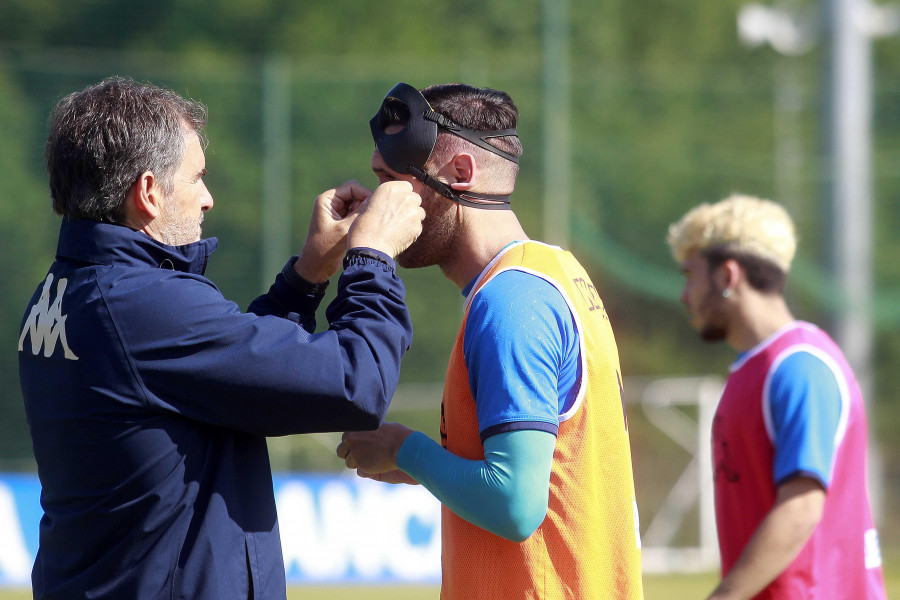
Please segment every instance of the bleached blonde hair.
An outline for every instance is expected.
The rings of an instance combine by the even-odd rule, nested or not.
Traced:
[[[669,227],[667,241],[676,260],[681,263],[692,250],[704,250],[715,248],[757,257],[769,261],[787,273],[796,252],[796,237],[793,222],[785,209],[775,202],[741,194],[734,194],[714,204],[704,203],[694,208]]]

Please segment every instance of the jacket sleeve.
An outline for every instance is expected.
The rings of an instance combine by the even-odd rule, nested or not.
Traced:
[[[214,285],[202,277],[169,272],[151,285],[117,280],[108,286],[107,303],[132,367],[138,393],[150,407],[210,424],[268,436],[299,433],[377,428],[382,420],[398,382],[401,358],[409,347],[412,334],[410,318],[404,302],[405,288],[390,263],[359,256],[348,263],[338,283],[337,296],[327,310],[329,329],[318,334],[304,328],[320,299],[293,289],[282,273],[267,294],[250,304],[255,313],[242,313],[235,304],[225,299]]]
[[[328,285],[320,286],[315,286],[304,280],[295,272],[294,265],[299,256],[294,256],[286,264],[267,293],[260,296],[253,301],[248,308],[248,312],[261,316],[268,315],[277,316],[291,320],[297,323],[310,333],[314,333],[316,326],[315,313],[324,296],[324,288]],[[316,290],[317,287],[321,288],[321,291]]]

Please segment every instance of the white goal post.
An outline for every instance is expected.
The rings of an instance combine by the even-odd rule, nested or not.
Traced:
[[[687,464],[677,476],[658,508],[653,514],[645,514],[641,506],[640,489],[637,498],[642,520],[642,551],[643,569],[645,573],[696,572],[715,570],[719,564],[714,507],[710,437],[713,415],[724,384],[720,377],[710,376],[645,379],[641,378],[625,379],[626,402],[629,406],[629,417],[638,410],[649,426],[660,432],[685,451],[689,457]],[[696,541],[688,546],[673,544],[675,535],[684,524],[686,515],[697,507]],[[634,464],[635,470],[655,467],[646,457],[647,464]],[[632,451],[635,456],[643,455],[632,437]]]

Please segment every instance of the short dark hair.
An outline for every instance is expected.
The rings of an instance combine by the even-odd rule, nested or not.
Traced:
[[[463,127],[478,130],[500,130],[517,128],[518,109],[509,95],[505,92],[489,88],[481,88],[459,83],[451,83],[430,86],[420,91],[435,111],[442,114]],[[507,136],[498,138],[488,138],[487,142],[504,151],[515,156],[522,156],[522,146],[517,136]],[[453,135],[441,131],[441,135]]]
[[[783,294],[786,286],[787,274],[784,270],[769,260],[752,254],[737,252],[725,246],[716,245],[705,248],[701,252],[707,261],[710,273],[727,260],[731,259],[736,261],[744,270],[747,276],[747,280],[751,287],[762,293],[772,293]]]
[[[57,214],[74,219],[87,218],[103,222],[118,223],[124,219],[125,199],[130,188],[145,171],[153,171],[168,194],[172,189],[172,176],[180,165],[185,153],[185,134],[194,131],[205,147],[204,129],[207,122],[207,110],[202,104],[186,99],[167,89],[121,77],[112,77],[62,98],[52,112],[46,148],[46,159],[53,209]]]
[[[430,86],[420,91],[433,109],[463,127],[480,131],[512,129],[517,127],[518,110],[508,93],[490,88],[481,88],[459,83],[451,83]],[[484,183],[495,193],[512,193],[517,178],[519,165],[480,148],[460,137],[439,128],[437,141],[430,160],[446,159],[455,152],[470,151],[494,167],[486,172]],[[507,153],[517,157],[521,156],[523,148],[518,136],[487,138],[486,142]]]

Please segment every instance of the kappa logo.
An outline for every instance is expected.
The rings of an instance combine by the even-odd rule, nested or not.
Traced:
[[[24,326],[18,342],[18,351],[23,351],[24,340],[28,333],[31,337],[31,350],[36,357],[43,346],[43,357],[50,357],[55,351],[57,340],[61,343],[65,358],[71,360],[79,359],[70,349],[67,342],[65,327],[67,316],[62,314],[61,303],[67,284],[67,278],[58,279],[55,299],[51,306],[50,299],[50,290],[54,277],[52,273],[47,276],[38,302],[33,306]]]

